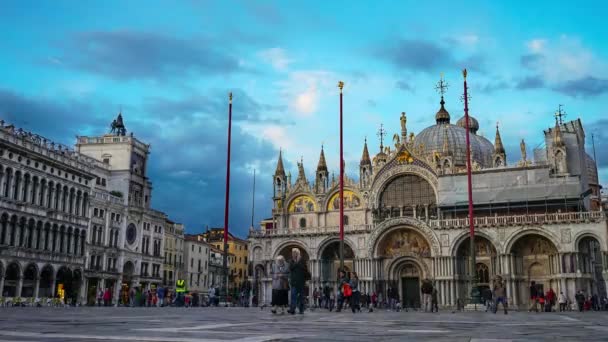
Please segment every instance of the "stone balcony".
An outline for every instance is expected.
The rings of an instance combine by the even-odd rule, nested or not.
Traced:
[[[529,225],[581,223],[601,222],[606,220],[606,212],[594,211],[592,212],[574,212],[500,216],[476,217],[474,220],[475,227],[483,228],[490,227],[500,227]],[[280,237],[293,236],[307,236],[329,234],[338,234],[339,230],[339,226],[332,226],[328,227],[316,227],[289,229],[250,230],[248,238]],[[470,227],[468,218],[462,218],[460,219],[440,219],[430,220],[425,223],[431,228],[437,230],[454,229],[461,229]],[[372,232],[374,225],[369,224],[367,225],[348,225],[344,226],[344,230],[345,234]]]
[[[496,227],[530,225],[557,224],[576,223],[581,223],[600,222],[606,219],[605,213],[600,211],[594,211],[590,212],[573,212],[555,213],[535,214],[519,215],[497,216],[474,217],[474,227]],[[428,225],[434,229],[457,229],[469,227],[469,218],[461,218],[459,219],[447,219],[429,220]]]
[[[327,227],[314,227],[290,229],[275,229],[263,231],[255,230],[250,230],[249,235],[250,238],[257,237],[290,236],[307,236],[311,235],[334,234],[339,234],[339,226],[329,226]],[[345,234],[352,233],[362,233],[371,232],[373,225],[369,224],[365,225],[345,225],[344,230]]]

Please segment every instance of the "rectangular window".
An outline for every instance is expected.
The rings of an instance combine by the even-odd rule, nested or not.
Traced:
[[[192,245],[191,248],[192,252],[194,252],[194,245]]]
[[[114,221],[115,219],[115,213],[111,213],[111,220]]]
[[[191,267],[192,269],[193,265],[193,258],[191,258],[190,268]]]

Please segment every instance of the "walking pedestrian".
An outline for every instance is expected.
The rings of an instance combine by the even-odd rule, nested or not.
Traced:
[[[103,297],[104,293],[103,289],[100,288],[97,294],[97,306],[102,306],[103,301]]]
[[[158,299],[158,303],[160,307],[162,307],[164,306],[165,292],[165,288],[163,287],[159,287],[157,293]]]
[[[345,304],[350,298],[352,294],[352,290],[349,284],[349,280],[345,271],[341,270],[339,271],[338,288],[338,304],[336,312],[340,312]]]
[[[539,295],[538,294],[538,290],[535,282],[533,281],[532,281],[529,288],[530,290],[530,302],[529,311],[530,313],[533,309],[536,312],[538,312],[538,299]]]
[[[104,306],[108,306],[110,305],[111,293],[109,288],[106,288],[104,292],[103,297]]]
[[[559,308],[559,312],[563,312],[566,311],[566,307],[568,300],[566,296],[565,296],[563,292],[560,292],[559,296],[558,297]]]
[[[271,313],[276,314],[279,307],[282,315],[284,314],[285,308],[288,304],[289,278],[289,267],[285,260],[283,256],[279,255],[276,259],[272,269],[272,303],[271,301],[272,308]]]
[[[291,300],[289,313],[293,315],[297,306],[300,314],[304,314],[304,289],[306,274],[306,265],[301,256],[301,251],[297,248],[292,248],[292,259],[289,266],[289,274],[291,290]]]
[[[350,304],[352,312],[355,313],[356,311],[360,312],[361,311],[360,306],[360,301],[359,280],[356,272],[351,272],[351,276],[349,284],[351,288],[352,292],[352,294],[350,300]]]
[[[432,310],[431,303],[432,305],[432,296],[433,286],[431,281],[427,278],[425,279],[424,279],[422,284],[421,291],[423,295],[424,311],[428,312]]]
[[[493,312],[496,313],[498,309],[498,304],[501,303],[504,310],[504,314],[508,314],[508,308],[506,293],[506,289],[501,276],[497,276],[494,281],[494,291],[493,295],[495,302],[493,308]]]
[[[579,290],[577,294],[575,296],[575,300],[576,300],[579,311],[579,312],[583,312],[583,308],[585,300],[585,297],[583,292],[581,291],[583,290]]]
[[[438,292],[436,287],[434,286],[431,293],[431,312],[438,312]]]

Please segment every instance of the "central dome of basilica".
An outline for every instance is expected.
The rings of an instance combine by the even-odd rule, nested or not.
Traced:
[[[466,136],[465,121],[464,117],[457,121],[457,125],[450,124],[450,115],[444,107],[445,103],[442,98],[440,108],[436,115],[436,124],[426,128],[416,135],[414,141],[414,148],[418,150],[424,156],[432,159],[435,154],[438,153],[443,155],[446,148],[455,166],[466,166]],[[484,168],[488,168],[492,167],[492,156],[494,152],[494,146],[489,140],[476,134],[479,127],[479,122],[469,115],[471,154],[471,159]]]

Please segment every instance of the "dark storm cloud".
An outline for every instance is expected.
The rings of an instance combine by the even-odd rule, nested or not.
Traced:
[[[573,97],[586,97],[597,96],[602,94],[608,92],[608,80],[604,79],[600,79],[590,76],[575,80],[573,80],[564,82],[553,87],[553,90],[567,95]]]
[[[71,68],[99,74],[120,80],[137,79],[158,79],[163,80],[177,76],[196,75],[219,75],[243,71],[236,57],[223,51],[211,40],[206,38],[192,39],[182,39],[157,33],[133,31],[93,31],[79,33],[70,38],[63,47],[64,53],[58,58],[60,65]]]
[[[177,213],[176,219],[185,221],[190,232],[200,231],[206,225],[223,226],[226,151],[227,141],[227,91],[218,90],[206,95],[176,100],[156,98],[145,101],[144,112],[152,114],[153,120],[141,120],[135,123],[135,129],[146,135],[143,139],[152,144],[150,176],[153,181],[159,209],[169,213]],[[274,171],[277,154],[272,145],[245,132],[238,127],[240,122],[287,124],[275,115],[285,110],[282,106],[260,103],[241,90],[233,91],[233,114],[231,164],[231,229],[243,237],[251,223],[252,171],[250,165],[259,164],[257,172],[256,222],[270,214],[272,204],[270,196],[272,185],[270,176]],[[266,115],[275,112],[274,118]],[[170,121],[164,121],[165,117],[171,117]]]
[[[52,140],[68,145],[73,145],[75,132],[71,127],[80,127],[84,132],[94,127],[105,128],[105,122],[95,115],[95,111],[92,102],[84,101],[52,101],[44,98],[26,97],[8,90],[0,89],[0,118],[8,124],[12,124],[23,129],[46,137]]]
[[[517,82],[516,88],[520,90],[535,89],[541,88],[545,87],[545,83],[544,81],[540,76],[536,75],[537,76],[529,76],[522,79]]]
[[[199,94],[187,96],[179,99],[169,99],[160,97],[156,97],[145,99],[144,108],[147,113],[159,118],[169,115],[173,117],[188,118],[192,118],[201,117],[206,118],[227,117],[228,105],[228,92],[216,91],[209,94]],[[260,103],[238,88],[233,93],[233,121],[246,121],[252,123],[263,123],[290,124],[289,120],[279,119],[284,115],[279,115],[286,111],[287,107],[283,105],[276,105]]]
[[[407,82],[403,80],[398,80],[395,84],[396,88],[404,91],[414,93],[414,88]]]
[[[138,139],[152,145],[149,160],[148,175],[153,184],[153,207],[168,214],[171,219],[185,224],[189,232],[198,232],[206,225],[221,226],[223,222],[227,128],[227,109],[224,105],[222,115],[216,115],[211,119],[215,105],[194,105],[186,103],[172,103],[172,107],[158,99],[156,113],[171,110],[171,115],[159,116],[150,116],[148,110],[155,110],[151,103],[141,108],[130,108],[122,113],[129,133],[133,132]],[[115,115],[93,115],[116,106],[98,101],[56,101],[19,95],[5,90],[0,90],[0,119],[72,147],[76,135],[100,135],[107,132],[107,125]],[[231,202],[230,228],[238,235],[245,237],[251,221],[251,187],[252,177],[249,165],[260,164],[257,174],[256,223],[271,213],[271,178],[276,162],[277,153],[271,145],[241,130],[236,120],[232,133]],[[244,92],[236,91],[234,115],[242,120],[247,118],[239,112],[260,112],[272,106],[255,102]],[[206,114],[199,116],[190,115],[194,111]]]
[[[449,50],[432,42],[420,40],[397,39],[392,46],[381,48],[378,52],[379,57],[388,61],[398,68],[423,71],[428,72],[435,71],[439,69],[454,65],[455,61]]]
[[[485,63],[485,57],[480,54],[471,55],[464,58],[457,58],[453,55],[452,50],[442,45],[429,41],[413,39],[394,39],[394,43],[387,44],[375,50],[375,56],[390,63],[399,69],[428,72],[435,72],[441,70],[446,70],[454,68],[459,69],[467,68],[467,69],[481,73],[485,73],[486,68]]]

